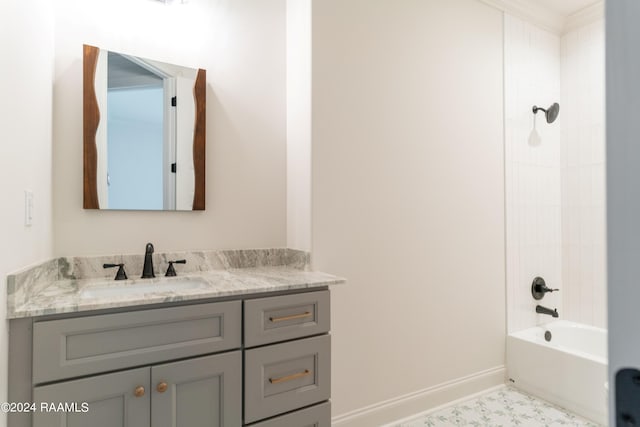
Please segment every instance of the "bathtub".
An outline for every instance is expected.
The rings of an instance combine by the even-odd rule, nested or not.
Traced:
[[[507,367],[509,382],[517,388],[562,407],[602,425],[607,425],[607,406],[608,400],[606,387],[607,375],[607,330],[566,321],[556,321],[544,325],[509,334],[507,338]],[[545,332],[551,332],[550,342],[545,339]]]

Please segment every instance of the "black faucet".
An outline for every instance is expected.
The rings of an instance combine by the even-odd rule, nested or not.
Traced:
[[[144,261],[143,272],[141,278],[153,278],[155,277],[153,265],[152,255],[154,251],[154,247],[153,247],[152,243],[147,243],[145,251],[145,256]]]
[[[551,315],[553,317],[558,319],[559,315],[556,309],[551,310],[551,309],[544,307],[540,305],[536,305],[536,313]]]

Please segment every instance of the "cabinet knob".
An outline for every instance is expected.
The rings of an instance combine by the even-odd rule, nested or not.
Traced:
[[[137,397],[142,397],[145,393],[145,388],[142,386],[137,386],[134,391],[134,395]]]
[[[159,393],[163,393],[167,390],[168,386],[169,385],[165,382],[159,382],[157,386],[157,390]]]

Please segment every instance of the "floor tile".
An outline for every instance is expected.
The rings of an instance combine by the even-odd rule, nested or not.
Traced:
[[[554,427],[558,426],[573,427],[600,427],[595,424],[549,403],[525,394],[511,387],[505,387],[480,396],[414,419],[393,425],[393,427],[442,427],[461,426],[484,427],[511,427],[515,426],[530,427]]]

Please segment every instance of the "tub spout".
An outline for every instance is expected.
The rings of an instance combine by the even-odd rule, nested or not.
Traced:
[[[537,304],[536,309],[536,313],[545,314],[550,315],[555,318],[558,318],[559,316],[557,309],[553,309],[553,310],[542,306]]]

